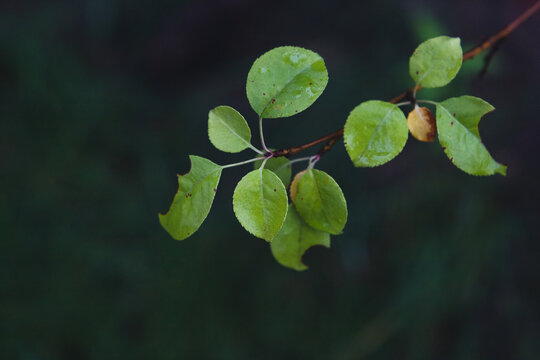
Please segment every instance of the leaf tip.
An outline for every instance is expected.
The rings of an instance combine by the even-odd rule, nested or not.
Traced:
[[[302,263],[303,264],[293,268],[291,268],[299,272],[309,270],[309,266],[306,265]]]
[[[158,219],[160,223],[161,226],[166,229],[165,225],[166,221],[166,214],[158,213]]]

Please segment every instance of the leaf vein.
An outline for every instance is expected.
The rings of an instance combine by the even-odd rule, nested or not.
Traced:
[[[372,136],[369,141],[368,143],[362,152],[358,157],[360,161],[363,161],[363,159],[365,156],[365,154],[369,148],[372,143],[374,139],[376,134],[384,122],[395,109],[394,107],[388,111],[383,118],[379,123],[375,129]]]
[[[266,222],[266,217],[265,213],[266,213],[264,201],[263,179],[263,174],[264,164],[262,164],[260,169],[260,190],[261,196],[262,214],[263,226],[264,228],[265,236],[268,236],[268,226]]]
[[[324,215],[328,223],[333,227],[333,224],[331,224],[330,218],[327,213],[327,211],[323,203],[322,197],[320,192],[319,187],[315,178],[313,174],[313,170],[310,170],[310,175],[312,178],[316,189],[317,195],[321,204],[321,207]]]
[[[251,143],[248,142],[241,136],[224,121],[220,118],[217,119],[232,133],[232,134],[236,136],[249,147],[252,147]]]
[[[309,63],[309,65],[305,67],[298,72],[290,79],[287,82],[279,91],[272,96],[263,109],[260,115],[260,118],[263,118],[263,114],[264,114],[268,107],[272,102],[272,100],[276,100],[277,97],[282,93],[284,89],[286,89],[289,84],[301,74],[311,69],[311,65],[316,61],[312,61],[314,62]],[[318,61],[319,59],[315,60]]]

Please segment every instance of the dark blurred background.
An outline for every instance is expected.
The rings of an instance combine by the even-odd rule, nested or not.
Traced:
[[[459,36],[467,50],[508,24],[534,1],[281,1],[66,0],[62,1],[2,0],[0,8],[0,358],[21,360],[84,359],[540,359],[539,172],[539,117],[540,31],[538,14],[521,27],[503,44],[482,81],[477,77],[484,57],[465,63],[459,76],[448,88],[420,92],[420,97],[438,100],[464,94],[483,97],[498,109],[484,118],[480,128],[485,144],[497,160],[508,164],[508,176],[471,177],[451,165],[438,143],[424,144],[410,138],[403,153],[386,165],[372,169],[354,169],[341,142],[317,164],[339,181],[348,200],[349,220],[344,234],[333,238],[332,249],[312,248],[303,259],[312,269],[299,273],[280,266],[272,257],[267,243],[245,233],[233,215],[231,199],[235,184],[251,166],[225,170],[211,213],[199,231],[184,242],[173,241],[159,225],[157,213],[167,211],[177,187],[176,174],[189,170],[188,154],[197,154],[222,164],[248,159],[252,154],[226,155],[213,148],[207,138],[207,112],[216,105],[232,105],[248,118],[257,144],[256,117],[245,97],[245,80],[252,62],[265,51],[280,45],[298,45],[314,50],[324,57],[331,78],[325,92],[311,108],[292,118],[265,121],[267,142],[274,148],[298,145],[341,127],[351,109],[367,99],[390,99],[413,84],[408,75],[408,57],[421,41],[440,34]]]

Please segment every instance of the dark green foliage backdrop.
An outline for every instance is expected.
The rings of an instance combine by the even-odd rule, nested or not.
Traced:
[[[250,155],[227,156],[214,149],[207,140],[207,112],[216,105],[229,104],[243,113],[255,130],[255,117],[245,97],[245,77],[255,57],[278,45],[297,45],[312,49],[324,56],[331,78],[325,93],[308,111],[291,118],[266,122],[266,136],[272,147],[297,145],[341,127],[352,107],[368,99],[389,99],[411,85],[407,65],[410,53],[423,39],[442,34],[462,37],[465,50],[499,29],[527,7],[532,1],[449,2],[417,1],[341,2],[307,1],[156,1],[92,0],[0,2],[0,340],[1,359],[537,359],[540,355],[538,196],[538,86],[540,59],[538,16],[506,40],[484,80],[475,79],[482,59],[466,63],[458,79],[447,89],[421,93],[436,100],[466,92],[486,99],[497,108],[479,126],[485,142],[495,158],[509,165],[508,177],[475,178],[453,167],[437,144],[421,144],[410,138],[404,152],[387,165],[374,169],[354,169],[340,143],[317,164],[340,183],[348,200],[350,218],[344,234],[334,238],[331,249],[314,248],[304,258],[312,269],[301,274],[278,266],[265,243],[246,234],[233,216],[231,201],[234,186],[246,169],[225,169],[213,209],[200,231],[184,242],[176,242],[158,225],[157,212],[166,210],[176,189],[176,173],[188,171],[188,153],[203,156],[222,164],[241,160]]]

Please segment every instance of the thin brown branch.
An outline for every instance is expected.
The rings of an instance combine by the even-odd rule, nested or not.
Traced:
[[[540,9],[540,0],[533,5],[507,26],[499,32],[488,39],[481,44],[470,50],[463,55],[463,62],[473,58],[486,50],[502,39],[509,35],[518,27],[533,15],[537,11]]]
[[[335,136],[333,137],[325,143],[325,145],[316,153],[320,156],[323,156],[326,152],[330,151],[335,143],[340,139],[343,133],[343,129],[340,129],[339,132],[339,136]]]
[[[526,21],[540,9],[540,0],[539,0],[503,29],[480,44],[463,54],[463,60],[464,62],[473,58],[490,48],[497,45],[514,31],[518,27]],[[343,128],[317,139],[302,145],[294,147],[282,149],[273,152],[274,157],[286,156],[288,157],[293,156],[302,151],[322,143],[326,144],[317,152],[321,156],[330,150],[333,146],[343,135]],[[406,99],[411,99],[415,90],[415,86],[402,93],[390,100],[391,103],[396,103]],[[416,93],[423,87],[416,85]]]
[[[487,53],[484,58],[484,62],[483,66],[478,75],[478,79],[482,79],[486,75],[487,71],[492,59],[493,59],[495,55],[506,38],[506,37],[505,37],[499,40],[491,47]]]
[[[343,135],[343,128],[320,138],[299,146],[278,150],[273,152],[274,157],[286,156],[288,157],[293,156],[302,151],[324,142],[329,141],[335,138],[338,139]]]

